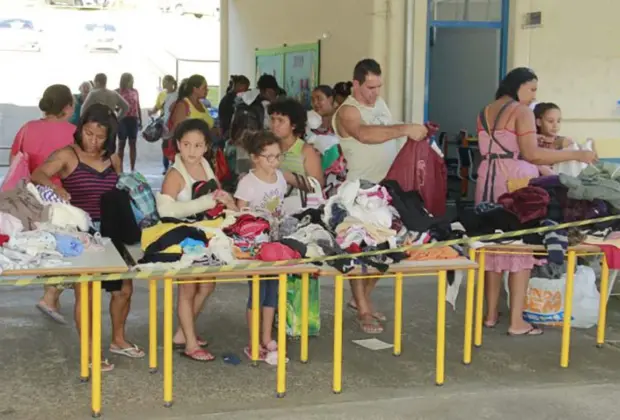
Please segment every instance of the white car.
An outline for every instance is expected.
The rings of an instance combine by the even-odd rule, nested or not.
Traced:
[[[27,19],[15,18],[4,19],[0,18],[0,50],[18,51],[41,52],[40,40],[41,30],[35,28],[33,22]]]
[[[110,24],[86,24],[85,28],[87,35],[87,43],[84,47],[90,52],[112,52],[119,53],[122,48],[122,44],[118,38],[116,27]]]
[[[219,18],[220,4],[220,0],[160,0],[159,7],[163,12],[174,13],[181,15],[190,14],[198,18],[202,18],[204,16],[210,16]]]

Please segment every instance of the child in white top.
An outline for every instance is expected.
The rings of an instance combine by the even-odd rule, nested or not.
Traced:
[[[274,134],[268,131],[262,131],[255,134],[246,135],[243,141],[243,145],[253,163],[253,169],[239,181],[237,189],[234,196],[239,208],[247,208],[269,212],[276,215],[281,214],[284,197],[287,191],[287,184],[282,173],[278,168],[283,156],[281,152],[280,141]],[[277,353],[277,344],[272,337],[272,329],[278,297],[278,282],[274,280],[260,280],[260,302],[262,317],[261,347],[259,351],[259,360],[273,359]],[[247,319],[249,331],[250,345],[243,350],[246,356],[251,359],[252,315],[252,289],[250,281],[250,295],[248,300]]]

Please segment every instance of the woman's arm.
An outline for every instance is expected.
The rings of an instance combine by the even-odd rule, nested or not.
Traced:
[[[521,105],[519,110],[516,111],[515,130],[517,134],[520,153],[524,160],[536,165],[551,165],[562,162],[575,160],[589,164],[597,160],[595,152],[584,151],[562,150],[554,150],[542,148],[538,146],[535,124],[534,114],[528,107]]]
[[[61,178],[65,175],[68,165],[72,158],[73,153],[67,147],[54,152],[42,165],[37,168],[31,176],[31,181],[36,184],[50,187],[53,190],[62,198],[68,201],[70,200],[70,196],[63,188],[56,185],[52,180],[53,177],[60,176]]]
[[[302,151],[304,158],[304,167],[306,176],[310,176],[316,179],[323,188],[324,185],[324,176],[322,168],[321,156],[317,150],[312,146],[308,144],[305,144]]]

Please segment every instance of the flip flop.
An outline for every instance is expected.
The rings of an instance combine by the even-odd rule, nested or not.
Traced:
[[[110,372],[115,369],[115,365],[110,363],[109,362],[107,359],[103,359],[101,362],[101,372]],[[89,363],[89,369],[92,369],[92,363]]]
[[[206,363],[214,361],[216,359],[209,351],[199,348],[189,353],[185,351],[181,352],[181,356],[195,361],[200,362]]]
[[[513,333],[509,331],[508,330],[507,335],[512,337],[529,336],[538,336],[543,335],[544,331],[543,330],[533,326],[531,326],[531,328],[523,332],[517,333]]]
[[[384,330],[382,325],[372,316],[368,319],[369,314],[365,314],[367,315],[357,319],[357,322],[362,331],[367,334],[381,334]]]
[[[174,343],[173,341],[173,349],[176,350],[182,350],[185,348],[186,344],[187,343]],[[197,337],[197,341],[199,346],[205,348],[203,347],[208,347],[209,343],[205,340],[204,340],[199,337]]]
[[[125,356],[134,359],[140,359],[145,357],[146,353],[136,345],[130,345],[132,346],[123,349],[110,346],[109,351],[114,354]]]
[[[374,312],[372,315],[375,320],[382,322],[386,322],[387,318],[383,313],[379,312]],[[347,306],[352,311],[357,313],[358,309],[356,305],[348,301]]]
[[[64,325],[68,324],[63,315],[62,315],[57,311],[52,309],[40,302],[39,303],[35,305],[37,309],[39,309],[42,313],[46,315],[56,322],[63,325]]]

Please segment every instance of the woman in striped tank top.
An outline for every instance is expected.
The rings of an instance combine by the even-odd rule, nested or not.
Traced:
[[[38,184],[48,186],[63,198],[69,200],[71,204],[86,211],[91,217],[97,229],[100,218],[100,201],[103,194],[115,188],[120,170],[120,159],[113,153],[118,124],[115,114],[110,108],[102,104],[92,104],[82,116],[75,132],[75,144],[54,152],[50,158],[32,174],[32,181]],[[104,282],[103,287],[112,294],[110,305],[110,312],[112,323],[112,342],[110,346],[110,352],[133,358],[143,358],[145,353],[125,339],[125,325],[129,310],[133,288],[131,280]],[[75,288],[75,322],[79,333],[81,329],[80,320],[80,288]],[[105,360],[102,365],[102,370],[109,371],[114,367]],[[61,178],[62,186],[55,185],[51,180],[56,176]]]

